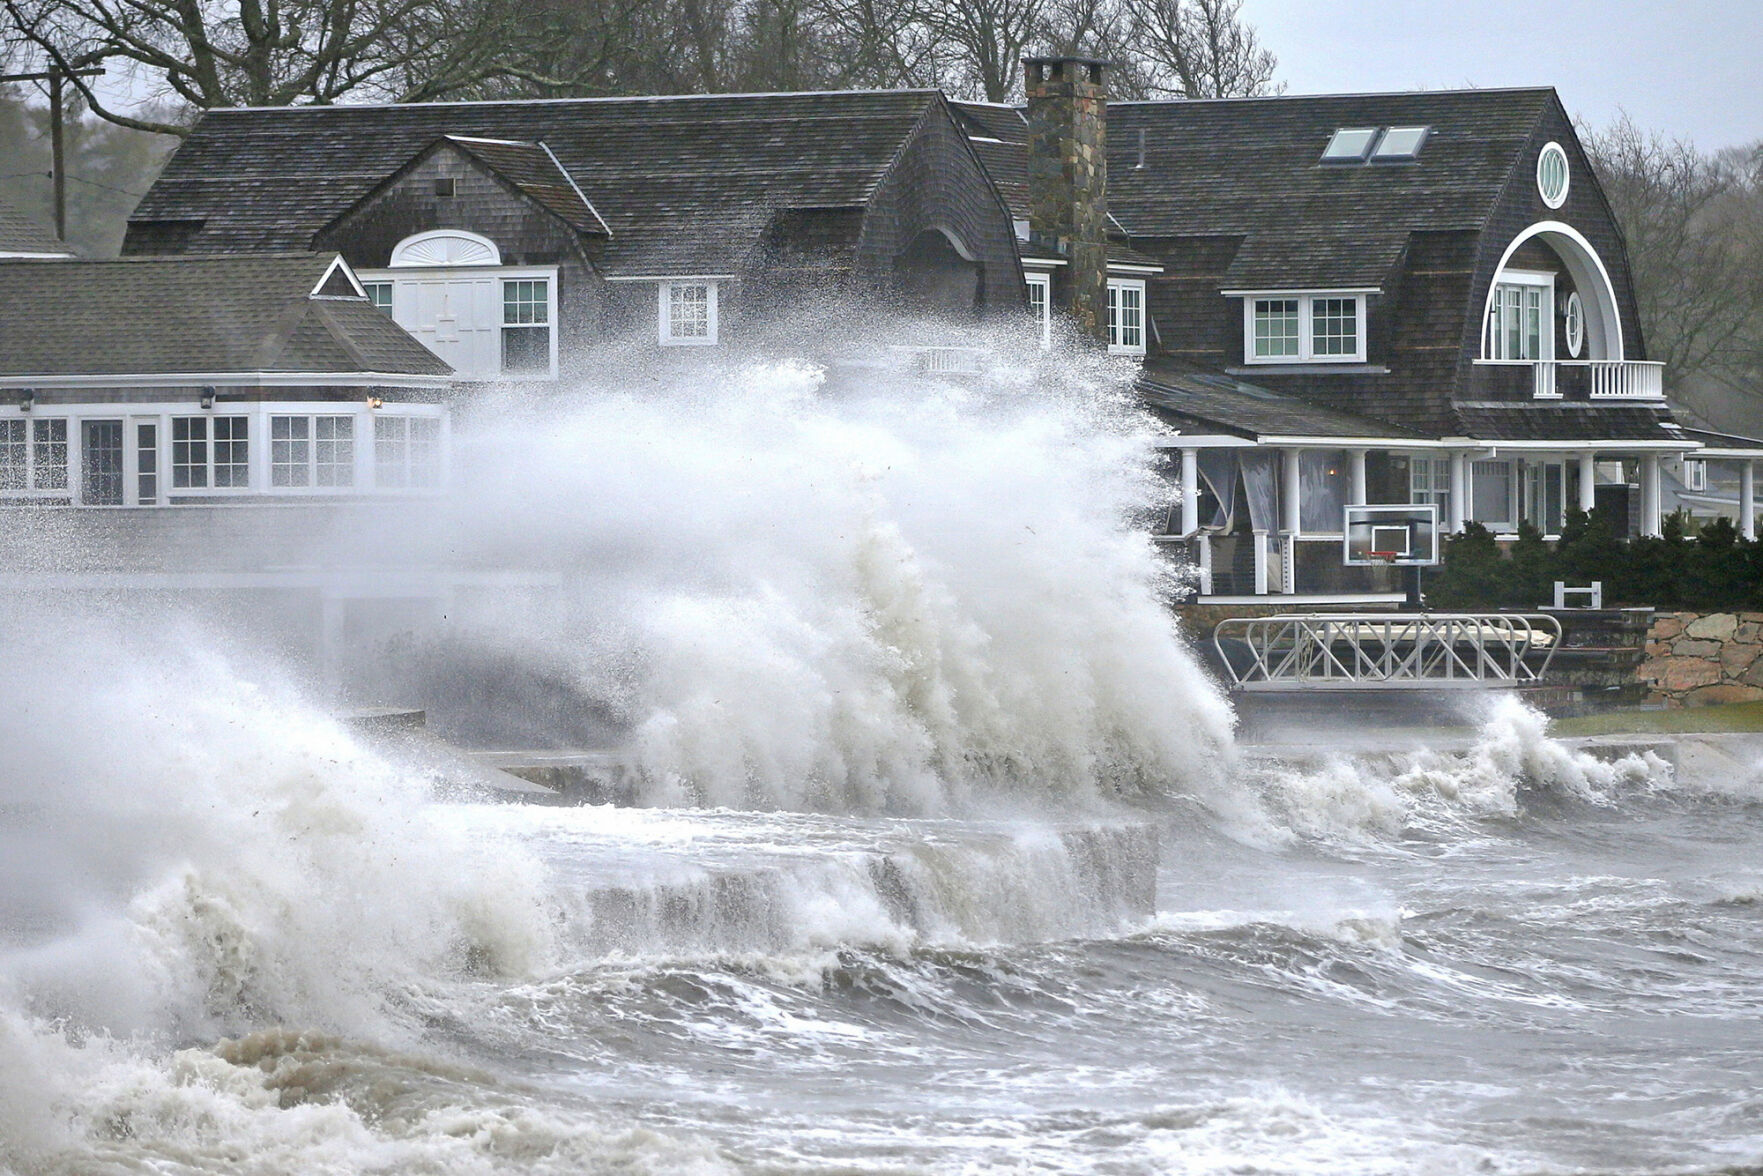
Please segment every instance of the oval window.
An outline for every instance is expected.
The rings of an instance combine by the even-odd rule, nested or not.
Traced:
[[[1537,167],[1537,181],[1539,192],[1546,205],[1552,209],[1560,208],[1565,201],[1569,187],[1569,171],[1567,155],[1559,143],[1550,142],[1540,152]]]
[[[1571,292],[1566,300],[1564,332],[1567,350],[1570,357],[1576,359],[1580,356],[1584,341],[1584,319],[1582,302],[1577,292]]]

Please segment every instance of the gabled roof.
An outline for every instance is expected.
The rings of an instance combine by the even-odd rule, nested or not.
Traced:
[[[112,261],[0,261],[0,362],[0,379],[288,373],[340,376],[369,373],[399,376],[445,377],[452,369],[359,295],[359,289],[336,254],[307,254],[256,256],[135,258]]]
[[[475,159],[551,211],[574,228],[589,233],[605,234],[610,231],[590,202],[543,143],[477,138],[458,135],[444,136],[445,142]]]
[[[72,253],[65,244],[58,241],[45,229],[4,201],[0,201],[0,259],[22,256],[39,257],[73,257]]]
[[[443,135],[544,145],[602,217],[611,234],[599,263],[610,276],[736,272],[776,213],[793,209],[843,209],[864,207],[914,129],[943,97],[923,90],[212,110],[205,114],[133,214],[133,221],[203,221],[185,246],[194,251],[229,252],[305,249],[317,231]],[[517,169],[505,154],[491,167]]]
[[[1328,408],[1171,359],[1155,357],[1145,363],[1138,385],[1142,398],[1157,415],[1191,431],[1193,422],[1252,440],[1295,437],[1342,440],[1420,439],[1423,435],[1392,424]]]
[[[1226,289],[1380,285],[1388,275],[1410,232],[1482,228],[1522,158],[1522,149],[1558,99],[1551,88],[1115,103],[1108,110],[1110,211],[1132,237],[1239,236],[1246,238],[1225,278]],[[1335,131],[1346,127],[1425,126],[1431,131],[1412,161],[1324,164],[1321,155]]]

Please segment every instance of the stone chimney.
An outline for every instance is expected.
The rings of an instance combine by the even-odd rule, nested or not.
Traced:
[[[1107,194],[1105,61],[1072,57],[1026,58],[1024,62],[1029,140],[1028,176],[1031,241],[1057,250],[1069,263],[1055,281],[1054,304],[1068,309],[1085,331],[1105,339],[1107,330],[1106,243]]]

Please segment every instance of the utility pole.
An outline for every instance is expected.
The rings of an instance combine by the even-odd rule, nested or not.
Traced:
[[[99,68],[68,70],[52,67],[49,71],[41,72],[0,75],[0,83],[22,81],[40,81],[48,83],[50,104],[55,226],[57,240],[66,241],[66,177],[63,121],[63,97],[65,80],[70,77],[101,77],[104,71]]]

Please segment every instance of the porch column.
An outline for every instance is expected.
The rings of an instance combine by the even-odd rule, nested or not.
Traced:
[[[1449,531],[1455,533],[1462,531],[1468,518],[1469,471],[1467,455],[1461,451],[1455,451],[1450,454],[1450,508]]]
[[[1641,458],[1641,483],[1642,505],[1641,532],[1644,536],[1657,537],[1662,533],[1662,501],[1660,475],[1660,463],[1658,455],[1650,453]]]
[[[1281,499],[1281,529],[1288,534],[1297,535],[1301,530],[1300,493],[1300,449],[1290,448],[1282,451],[1282,467],[1283,481]]]
[[[1181,449],[1181,529],[1183,536],[1193,536],[1199,529],[1199,503],[1197,461],[1197,451],[1191,447]]]
[[[1740,530],[1743,537],[1748,540],[1755,540],[1757,536],[1755,488],[1755,464],[1747,459],[1740,465],[1740,483],[1739,508],[1741,513]]]
[[[1588,451],[1578,454],[1579,486],[1579,509],[1589,514],[1595,508],[1595,455]]]
[[[1349,505],[1365,505],[1367,498],[1366,458],[1367,453],[1364,449],[1349,450]]]

